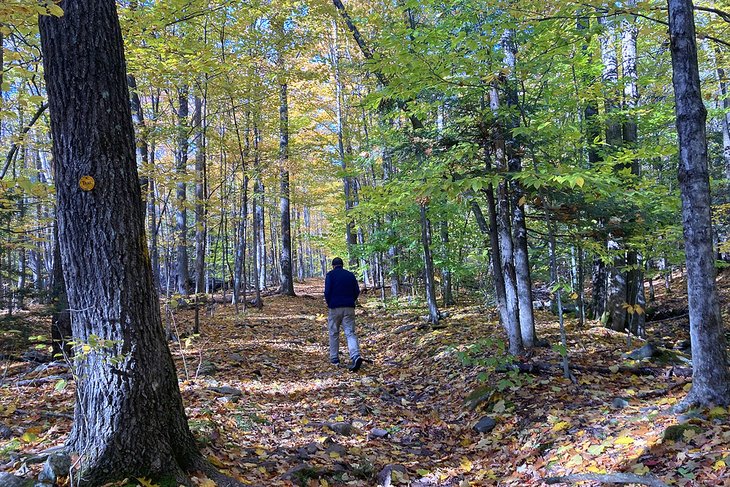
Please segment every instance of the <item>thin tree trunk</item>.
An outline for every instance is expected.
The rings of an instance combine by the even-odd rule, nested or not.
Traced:
[[[52,282],[50,300],[51,298],[52,315],[51,326],[52,348],[52,357],[66,359],[71,357],[72,353],[71,347],[69,343],[72,336],[72,327],[65,282],[62,269],[60,245],[58,235],[58,225],[54,223],[53,234],[53,240],[54,258]]]
[[[622,20],[622,56],[625,112],[628,112],[623,125],[623,139],[624,145],[633,149],[638,143],[638,126],[634,112],[638,106],[639,97],[638,92],[637,47],[638,28],[635,17],[629,17]],[[629,306],[629,332],[642,337],[645,326],[645,307],[646,301],[643,283],[644,279],[642,261],[637,250],[629,249],[627,253],[626,262],[628,270],[626,276],[626,301]],[[631,165],[631,173],[639,178],[641,174],[640,161],[636,158]],[[625,6],[629,9],[635,9],[637,0],[628,0]]]
[[[289,296],[295,296],[293,281],[292,262],[292,250],[290,196],[290,186],[288,166],[289,143],[287,83],[280,84],[280,103],[279,110],[280,132],[279,155],[281,167],[280,172],[280,203],[281,237],[281,268],[279,293]]]
[[[176,165],[176,175],[178,179],[176,195],[177,212],[176,221],[177,265],[176,282],[177,292],[183,295],[187,295],[189,291],[189,280],[187,238],[187,185],[185,181],[187,170],[188,148],[188,123],[187,119],[189,114],[188,97],[188,86],[181,86],[178,91],[178,114]]]
[[[503,180],[498,184],[497,193],[497,202],[496,211],[498,239],[498,247],[494,250],[499,252],[501,263],[501,272],[504,280],[505,300],[507,319],[505,323],[510,337],[510,354],[515,350],[518,354],[523,351],[522,332],[519,314],[519,306],[514,261],[514,250],[511,232],[508,181]],[[493,130],[494,153],[497,171],[507,175],[508,165],[503,129],[497,124]],[[500,102],[497,87],[493,85],[490,91],[490,108],[495,117],[499,116]],[[515,339],[519,335],[519,341]],[[517,341],[513,346],[513,341]]]
[[[196,151],[195,160],[195,273],[195,293],[205,293],[205,265],[207,224],[206,211],[206,203],[207,197],[206,185],[207,181],[206,166],[206,131],[205,100],[197,95],[194,100],[194,118],[193,125],[196,131],[195,142]]]
[[[262,241],[264,221],[263,196],[264,189],[261,179],[260,154],[260,135],[258,125],[258,121],[254,120],[253,130],[254,168],[254,179],[253,214],[253,264],[254,292],[255,293],[253,305],[259,309],[264,305],[261,297],[262,281],[262,275],[265,280],[265,272],[263,268],[265,259],[261,254],[265,247]]]
[[[531,279],[524,205],[524,191],[518,180],[511,180],[509,186],[512,193],[512,225],[513,257],[519,313],[520,326],[523,346],[527,349],[533,348],[536,340],[532,301],[532,283]],[[515,78],[517,47],[513,30],[507,29],[504,34],[501,41],[505,55],[505,64],[510,73],[506,82],[507,104],[511,112],[518,110],[518,99],[517,82]],[[512,134],[513,130],[519,127],[519,118],[515,115],[509,115],[506,146],[506,153],[509,171],[513,173],[522,171],[519,142]]]
[[[440,222],[440,232],[442,247],[442,253],[443,267],[441,272],[442,274],[442,295],[444,306],[450,306],[454,305],[452,277],[449,258],[449,240],[448,221],[443,217]]]
[[[345,235],[349,260],[349,266],[354,269],[357,264],[355,257],[354,250],[357,243],[357,236],[353,230],[353,226],[349,214],[352,208],[352,188],[351,179],[347,174],[347,160],[344,145],[344,138],[345,122],[344,118],[342,84],[341,77],[339,59],[338,30],[337,23],[333,20],[333,43],[331,55],[335,80],[338,153],[343,173],[343,183],[345,203],[346,234]]]
[[[427,214],[426,203],[424,202],[419,204],[420,210],[421,238],[422,242],[424,263],[425,263],[424,276],[426,291],[426,297],[429,316],[429,322],[433,324],[437,324],[440,318],[440,314],[438,310],[435,291],[433,262],[430,248],[431,232],[431,226]]]
[[[693,372],[692,388],[680,407],[698,404],[703,406],[726,405],[730,402],[730,373],[727,366],[726,344],[715,279],[716,274],[712,244],[712,234],[706,130],[706,111],[701,94],[692,0],[668,0],[670,40],[675,98],[675,106],[680,159],[678,176],[682,203],[682,212],[687,270],[687,280]]]

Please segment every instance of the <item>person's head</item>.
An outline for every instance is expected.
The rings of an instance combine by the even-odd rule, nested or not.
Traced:
[[[332,267],[334,268],[339,267],[343,267],[344,264],[342,259],[339,257],[335,257],[332,261]]]

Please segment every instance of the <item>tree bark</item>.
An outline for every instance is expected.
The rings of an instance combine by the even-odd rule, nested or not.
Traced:
[[[175,154],[176,162],[176,175],[178,179],[176,194],[177,213],[176,218],[176,284],[177,292],[183,295],[187,295],[189,291],[189,274],[187,240],[187,185],[185,181],[187,170],[188,148],[188,124],[187,119],[189,114],[188,93],[188,86],[181,86],[178,91],[178,107],[177,146]]]
[[[706,111],[701,94],[692,0],[668,0],[670,40],[675,98],[676,123],[679,142],[680,159],[678,176],[682,202],[682,215],[684,232],[693,372],[692,388],[682,403],[683,407],[698,404],[705,406],[716,404],[723,405],[730,403],[730,373],[727,366],[726,345],[715,280],[716,274],[712,235],[706,131]]]
[[[505,179],[500,182],[497,189],[497,204],[496,209],[498,240],[498,248],[493,250],[500,253],[501,265],[500,271],[504,280],[505,300],[507,320],[504,324],[510,337],[510,353],[517,355],[523,352],[522,332],[519,314],[519,306],[516,277],[514,263],[514,249],[512,240],[510,218],[510,203],[508,181]],[[496,169],[507,176],[508,165],[504,133],[498,122],[493,131],[493,147]],[[499,94],[496,86],[492,86],[490,93],[490,106],[494,116],[498,118],[500,106]],[[519,341],[515,340],[519,335]]]
[[[90,347],[77,355],[75,420],[66,445],[82,457],[80,477],[85,485],[99,485],[128,477],[150,476],[154,479],[171,478],[189,485],[185,472],[201,469],[212,475],[215,471],[199,454],[185,415],[174,364],[163,334],[157,293],[154,288],[144,229],[144,211],[135,160],[135,144],[126,78],[122,36],[113,0],[78,0],[60,2],[65,14],[61,18],[42,16],[39,20],[45,76],[50,108],[57,197],[59,242],[75,340]],[[80,185],[81,177],[93,176],[93,189],[88,178]]]
[[[532,285],[528,249],[527,234],[522,185],[516,180],[511,180],[510,185],[512,196],[512,224],[513,256],[518,300],[519,318],[523,346],[528,349],[533,348],[536,338],[532,302]],[[505,56],[505,65],[510,71],[506,84],[506,99],[510,112],[507,127],[506,156],[508,160],[508,168],[511,173],[522,171],[519,142],[512,134],[512,130],[519,127],[519,118],[512,112],[519,109],[518,101],[517,81],[515,77],[517,49],[513,30],[507,29],[502,38],[502,43]]]
[[[281,256],[280,261],[281,265],[279,293],[289,296],[295,296],[293,281],[292,258],[291,220],[290,199],[290,180],[288,168],[289,142],[288,103],[287,82],[280,84],[279,128],[280,132],[279,154],[280,162],[280,203],[281,237]]]
[[[260,134],[258,126],[258,121],[254,119],[253,128],[254,171],[253,206],[253,248],[254,306],[258,308],[264,307],[261,295],[261,291],[265,284],[265,271],[263,268],[265,265],[265,248],[263,240],[264,234],[264,219],[263,196],[264,188],[261,180],[260,155]],[[264,253],[262,257],[262,250]]]
[[[606,126],[605,137],[607,150],[616,150],[621,144],[623,139],[622,126],[618,120],[615,113],[619,107],[617,88],[619,80],[618,60],[616,42],[616,31],[613,18],[603,17],[598,20],[604,26],[605,32],[600,37],[601,54],[603,65],[602,80],[605,85],[606,94],[605,98]],[[607,249],[613,256],[611,266],[607,268],[606,310],[608,314],[607,326],[618,331],[622,331],[626,323],[626,283],[625,268],[626,264],[625,251],[615,235],[609,235],[607,241]]]
[[[52,310],[51,330],[52,344],[52,357],[56,358],[61,357],[65,359],[70,359],[72,355],[72,351],[69,342],[72,336],[72,327],[65,282],[62,269],[60,245],[58,235],[58,227],[55,223],[53,230],[53,271],[50,297]]]
[[[419,206],[420,215],[421,233],[424,261],[424,278],[426,290],[426,297],[429,314],[429,322],[433,324],[437,324],[440,318],[440,314],[438,310],[435,291],[434,276],[434,267],[430,248],[431,232],[431,225],[427,215],[426,202],[421,202]]]
[[[628,17],[622,20],[622,57],[624,92],[624,107],[627,114],[623,126],[623,142],[626,147],[634,148],[638,142],[638,126],[634,112],[638,106],[639,97],[638,92],[637,47],[638,28],[635,17]],[[626,260],[627,267],[626,278],[626,301],[630,307],[627,319],[629,332],[643,337],[645,325],[645,305],[646,301],[643,283],[644,278],[640,255],[635,249],[628,249]],[[631,171],[633,175],[639,177],[641,173],[640,161],[636,158],[631,165]],[[625,7],[630,10],[636,7],[636,0],[628,0]]]
[[[441,272],[442,274],[442,295],[444,306],[451,306],[455,304],[452,287],[452,276],[449,255],[449,241],[448,220],[443,217],[439,223],[442,247],[442,253],[443,267]]]
[[[345,235],[350,268],[353,269],[357,266],[357,261],[355,257],[354,251],[357,244],[357,236],[353,229],[353,224],[350,220],[350,214],[352,207],[352,184],[351,179],[347,174],[347,159],[344,144],[345,116],[343,108],[343,97],[339,58],[338,33],[337,23],[333,21],[333,43],[331,56],[334,74],[336,97],[336,112],[338,152],[343,173],[343,183],[345,203],[345,223],[346,221]]]
[[[195,160],[195,175],[196,179],[195,194],[195,293],[205,293],[205,262],[207,234],[207,225],[206,210],[207,198],[206,143],[206,131],[205,100],[199,96],[195,96],[195,120],[193,125],[196,129],[195,144],[196,155]]]

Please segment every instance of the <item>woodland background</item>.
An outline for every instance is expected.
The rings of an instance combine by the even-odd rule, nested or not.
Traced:
[[[685,256],[677,169],[679,158],[666,3],[651,1],[604,2],[404,1],[391,3],[188,1],[117,1],[121,25],[152,278],[160,298],[167,338],[181,347],[175,354],[179,369],[187,346],[205,350],[205,334],[220,334],[227,326],[256,328],[252,321],[295,323],[321,320],[310,302],[333,256],[342,256],[361,279],[377,317],[365,327],[392,326],[394,335],[440,333],[459,324],[467,330],[439,344],[428,357],[459,349],[450,366],[469,368],[459,385],[467,390],[506,372],[509,378],[496,380],[469,413],[452,413],[451,422],[483,409],[498,416],[520,408],[504,391],[524,391],[520,373],[550,373],[559,361],[568,387],[588,384],[585,374],[625,373],[633,379],[644,369],[618,363],[643,357],[623,355],[647,338],[657,344],[645,359],[671,358],[645,375],[666,377],[667,384],[628,395],[642,399],[679,391],[687,382],[670,382],[688,363],[687,306],[683,294]],[[63,9],[54,2],[0,4],[1,73],[0,146],[6,154],[0,161],[0,305],[5,311],[3,358],[16,367],[36,325],[28,316],[51,304],[52,351],[41,336],[34,360],[70,352],[71,329],[56,228],[56,188],[38,17],[63,17]],[[707,141],[716,265],[722,271],[727,255],[730,165],[730,99],[727,92],[729,5],[722,1],[695,4],[699,72],[707,117]],[[657,464],[657,474],[686,485],[702,473],[701,485],[721,485],[728,451],[726,430],[718,426],[728,411],[705,404],[707,411],[691,418],[707,427],[682,438],[688,442],[705,433],[699,449],[720,444],[719,453],[688,470],[669,461],[627,464],[639,476]],[[469,452],[458,471],[442,477],[431,468],[404,467],[403,483],[435,475],[433,482],[482,482],[517,475],[515,482],[539,481],[547,471],[475,469]],[[374,474],[311,469],[301,482],[371,482]],[[552,434],[568,430],[572,423],[553,410],[547,416]],[[605,332],[612,345],[585,351],[586,335]],[[404,367],[396,352],[382,352],[371,342],[374,358]],[[263,481],[278,478],[277,468],[252,461]],[[4,445],[7,452],[39,439],[35,434]],[[220,387],[199,380],[182,362],[191,386]],[[617,360],[589,368],[601,350]],[[378,453],[368,462],[399,472]],[[71,376],[47,386],[60,394]],[[8,399],[3,407],[6,417],[20,409]],[[394,390],[362,383],[383,397]],[[418,376],[398,381],[417,391]],[[532,442],[538,457],[553,447]],[[391,417],[394,424],[409,414],[399,408]],[[317,423],[343,416],[330,410]],[[349,453],[325,450],[331,461]],[[577,354],[578,368],[570,370],[569,355]],[[516,450],[501,444],[506,459]],[[664,319],[678,329],[661,330]],[[10,377],[27,371],[5,368]],[[265,374],[251,363],[253,376]],[[460,446],[479,444],[467,437]],[[289,457],[278,464],[294,468]]]

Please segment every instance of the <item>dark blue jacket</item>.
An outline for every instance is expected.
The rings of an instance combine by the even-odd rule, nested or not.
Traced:
[[[340,267],[336,267],[327,273],[325,281],[325,289],[324,293],[326,302],[329,308],[348,307],[354,307],[360,292],[359,284],[353,273]]]

